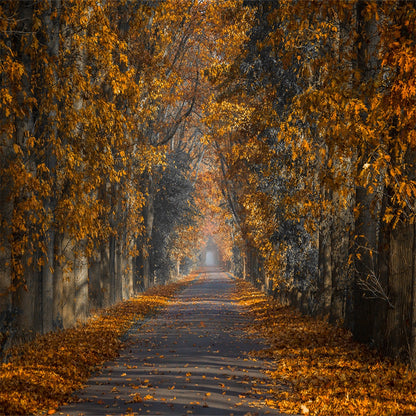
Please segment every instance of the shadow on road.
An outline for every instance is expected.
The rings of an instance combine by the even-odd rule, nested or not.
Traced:
[[[213,267],[202,268],[193,283],[184,290],[170,306],[130,335],[127,345],[116,362],[110,363],[94,378],[90,380],[88,387],[78,394],[80,401],[61,409],[60,415],[191,415],[281,415],[276,409],[268,408],[265,401],[268,382],[261,370],[268,363],[250,358],[249,351],[263,348],[261,341],[248,338],[244,330],[248,318],[243,312],[242,307],[232,300],[233,282],[226,274]]]

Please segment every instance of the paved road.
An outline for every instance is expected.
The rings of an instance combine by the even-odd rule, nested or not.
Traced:
[[[145,322],[138,330],[131,331],[127,347],[116,361],[107,365],[100,374],[90,380],[87,387],[77,394],[81,401],[61,408],[58,414],[63,415],[213,415],[281,415],[278,411],[265,406],[265,397],[249,394],[252,387],[267,391],[267,382],[260,370],[265,367],[267,363],[250,359],[247,352],[264,347],[259,340],[249,339],[243,330],[247,317],[242,312],[242,307],[231,299],[233,282],[225,273],[211,272],[202,274],[189,286],[161,313]]]

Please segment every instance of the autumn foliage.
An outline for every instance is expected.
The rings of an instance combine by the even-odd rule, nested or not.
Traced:
[[[415,6],[413,1],[283,1],[276,2],[247,1],[254,14],[242,53],[226,68],[210,70],[209,78],[216,91],[214,103],[206,112],[205,122],[210,128],[209,139],[216,153],[221,176],[217,183],[223,190],[231,217],[235,244],[235,271],[270,290],[285,294],[307,313],[327,315],[332,322],[344,322],[361,341],[372,342],[389,354],[414,359],[416,352],[415,320],[416,278],[414,271],[415,243],[415,170],[414,109],[416,90],[414,85],[415,57]]]
[[[271,297],[260,292],[247,282],[238,281],[238,298],[240,303],[246,307],[253,319],[249,330],[253,334],[264,337],[270,347],[254,354],[259,357],[273,360],[274,366],[268,373],[274,383],[268,404],[276,406],[279,410],[290,414],[321,415],[408,415],[416,413],[416,372],[411,370],[405,365],[382,358],[375,352],[354,341],[350,333],[342,329],[333,326],[320,319],[303,316],[293,308],[282,305]]]
[[[207,77],[210,68],[221,68],[225,61],[231,62],[241,49],[248,26],[248,13],[241,0],[227,0],[220,3],[170,0],[158,2],[139,1],[49,0],[15,2],[7,0],[0,4],[0,228],[0,319],[2,323],[1,350],[32,330],[44,333],[55,329],[66,328],[88,315],[90,309],[110,305],[183,271],[197,260],[201,241],[201,204],[197,205],[194,198],[198,175],[207,151],[206,128],[201,121],[206,107],[212,102],[212,88]]]
[[[225,263],[238,275],[293,303],[311,315],[322,315],[351,329],[355,337],[416,365],[416,206],[416,9],[414,0],[245,1],[241,0],[207,1],[51,0],[25,1],[3,0],[0,5],[0,305],[2,324],[1,347],[32,330],[42,333],[71,326],[79,318],[85,318],[93,308],[112,304],[171,276],[196,260],[206,235],[213,235]],[[347,412],[384,402],[395,413],[394,395],[407,411],[413,411],[401,392],[386,396],[342,398],[343,385],[356,371],[345,365],[345,375],[333,378],[324,362],[319,361],[323,380],[313,379],[310,393],[290,371],[286,377],[294,386],[294,398],[313,412],[315,402],[328,409],[336,403]],[[328,343],[328,348],[314,347],[318,356],[330,356],[335,348],[343,356],[346,347],[356,351],[346,332],[336,331],[333,341],[325,327],[306,330]],[[283,322],[273,302],[268,302],[270,328]],[[318,400],[313,384],[328,389],[329,396]],[[303,327],[315,322],[286,313]],[[309,348],[295,360],[311,363]],[[290,400],[281,393],[282,403],[290,409]],[[289,359],[285,368],[298,368]],[[359,380],[366,380],[359,365]]]
[[[165,306],[174,293],[185,286],[191,277],[187,280],[162,286],[156,286],[133,299],[119,304],[99,312],[86,323],[67,330],[51,333],[38,337],[33,341],[9,350],[7,362],[0,365],[0,413],[13,415],[18,414],[26,415],[36,413],[40,411],[52,411],[64,403],[74,399],[71,395],[82,387],[94,371],[99,369],[104,362],[112,360],[117,357],[118,352],[123,345],[122,337],[131,326],[150,314]]]

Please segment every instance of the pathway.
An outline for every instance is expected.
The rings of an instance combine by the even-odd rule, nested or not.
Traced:
[[[251,387],[267,392],[267,380],[261,371],[268,363],[250,359],[247,352],[264,347],[259,340],[249,339],[243,329],[248,317],[242,313],[242,307],[232,300],[233,282],[224,272],[204,273],[179,294],[171,305],[155,317],[148,320],[138,329],[131,331],[126,347],[116,361],[107,365],[98,375],[90,380],[87,387],[78,394],[80,401],[61,408],[58,414],[63,415],[193,415],[280,415],[279,411],[267,407],[264,396],[250,394]]]

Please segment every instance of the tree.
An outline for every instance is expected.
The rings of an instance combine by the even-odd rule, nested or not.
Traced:
[[[411,314],[415,307],[408,294],[414,286],[413,259],[414,186],[413,121],[414,88],[412,81],[414,66],[413,3],[362,1],[347,2],[282,1],[278,2],[248,2],[255,12],[255,21],[243,53],[226,68],[210,72],[209,78],[218,91],[206,118],[224,177],[219,183],[226,194],[232,219],[250,246],[246,250],[253,263],[252,277],[270,288],[270,276],[274,282],[273,287],[306,311],[328,315],[332,321],[344,321],[362,341],[372,339],[381,347],[396,351],[409,342]],[[381,329],[390,334],[387,338],[380,337]],[[399,270],[399,255],[404,268]]]

